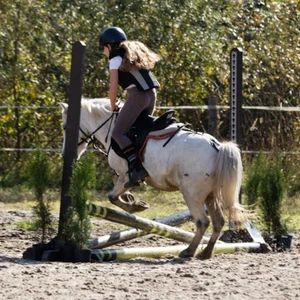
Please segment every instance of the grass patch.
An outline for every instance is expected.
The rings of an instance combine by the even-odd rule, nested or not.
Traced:
[[[36,231],[38,230],[36,226],[35,222],[31,221],[18,221],[14,223],[14,226],[19,229],[22,229],[28,231]]]
[[[297,193],[297,194],[292,197],[285,197],[283,202],[282,211],[283,216],[284,220],[286,220],[289,230],[299,230],[300,228],[300,192]]]
[[[165,217],[169,215],[187,210],[187,207],[180,192],[164,192],[155,190],[150,187],[142,187],[131,190],[136,199],[145,201],[149,203],[151,208],[143,212],[138,213],[136,215],[153,220],[159,218]],[[31,210],[35,203],[34,199],[34,195],[27,190],[18,188],[18,201],[16,201],[16,189],[10,189],[0,190],[0,195],[5,195],[6,202],[3,202],[0,198],[0,210]],[[287,221],[287,224],[290,231],[300,230],[300,192],[292,197],[284,196],[283,207],[283,219]],[[117,210],[122,210],[110,203],[107,196],[107,192],[89,191],[89,195],[88,198],[90,202]],[[52,198],[51,205],[53,214],[58,214],[60,206],[60,191],[50,191],[49,193]],[[126,229],[127,227],[123,225],[110,222],[103,225],[111,229],[112,231]],[[193,231],[194,231],[195,227],[193,222],[188,222],[180,227],[183,229]],[[257,213],[258,217],[254,222],[258,229],[263,230],[262,222],[259,218],[260,213],[258,209]],[[12,202],[10,202],[10,198],[14,198]]]
[[[26,188],[16,186],[18,187],[10,188],[0,189],[0,210],[4,209],[9,210],[7,209],[22,210],[28,210],[28,209],[32,210],[33,206],[36,205],[36,198],[34,192],[33,192]],[[50,190],[45,192],[45,197],[51,201],[51,209],[55,212],[59,212],[60,202],[60,190]]]

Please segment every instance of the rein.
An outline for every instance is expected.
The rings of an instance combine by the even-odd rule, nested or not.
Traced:
[[[113,119],[114,114],[116,114],[117,113],[113,112],[110,117],[94,130],[91,134],[87,134],[83,131],[81,127],[79,127],[80,132],[85,136],[85,138],[81,138],[81,140],[78,144],[78,146],[79,146],[84,143],[87,143],[89,146],[92,142],[94,146],[94,147],[104,154],[107,155],[107,153],[100,149],[99,146],[99,142],[95,137],[95,133],[99,130],[107,123],[110,121],[109,127],[105,140],[106,143],[108,141],[108,137],[111,127]]]

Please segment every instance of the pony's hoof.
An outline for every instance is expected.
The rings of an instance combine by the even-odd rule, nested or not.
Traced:
[[[120,196],[121,200],[122,200],[127,203],[134,203],[135,201],[135,199],[133,195],[129,192],[126,192]]]
[[[209,254],[203,251],[202,252],[196,255],[196,258],[200,260],[206,260],[211,258],[212,256],[212,254]]]
[[[128,204],[124,204],[121,206],[120,207],[125,211],[131,214],[134,213],[141,212],[149,208],[150,206],[149,204],[143,201],[135,201],[135,202]]]
[[[184,250],[179,253],[179,257],[182,258],[190,258],[194,256],[186,249]]]
[[[148,203],[147,203],[143,201],[136,201],[136,202],[132,204],[132,207],[133,211],[131,212],[140,212],[145,210],[151,207],[150,206]]]

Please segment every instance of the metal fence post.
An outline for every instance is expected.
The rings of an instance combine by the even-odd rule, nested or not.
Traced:
[[[231,140],[238,144],[241,149],[242,145],[242,79],[243,65],[242,50],[238,48],[233,48],[230,53],[230,103],[231,125]],[[239,201],[241,204],[242,198],[242,189],[239,195]]]
[[[241,148],[242,144],[242,130],[241,126],[242,114],[242,74],[243,66],[242,55],[242,51],[238,48],[233,48],[230,53],[230,91],[231,125],[231,140],[237,143]]]

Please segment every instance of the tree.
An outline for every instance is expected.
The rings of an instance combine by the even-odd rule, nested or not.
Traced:
[[[114,25],[122,27],[130,39],[139,39],[163,57],[154,70],[162,86],[158,94],[158,105],[199,105],[206,104],[209,97],[215,97],[220,105],[229,105],[229,53],[232,48],[238,47],[243,50],[244,64],[243,104],[248,106],[299,106],[300,75],[299,68],[299,46],[300,38],[298,22],[300,8],[297,0],[277,1],[239,0],[232,1],[224,0],[169,0],[163,1],[147,0],[94,0],[93,5],[83,0],[69,1],[40,0],[34,1],[22,0],[14,1],[2,0],[0,8],[1,21],[0,30],[2,37],[0,41],[0,95],[3,105],[14,106],[0,111],[0,144],[7,148],[60,148],[62,141],[62,131],[60,119],[60,109],[19,109],[14,107],[31,105],[56,107],[58,102],[68,98],[71,48],[73,41],[81,40],[87,44],[84,75],[83,94],[88,97],[108,97],[108,63],[106,57],[98,49],[99,34],[105,27]],[[300,138],[299,113],[243,110],[243,135],[247,138],[244,143],[245,150],[268,150],[277,147],[287,151],[299,149]],[[23,181],[23,167],[30,158],[30,154],[19,152],[0,152],[1,185],[7,185],[13,180],[18,183]],[[197,130],[205,131],[207,127],[207,114],[200,111],[182,110],[177,112],[179,120],[189,122]],[[228,110],[220,110],[219,138],[229,139],[229,115]]]

